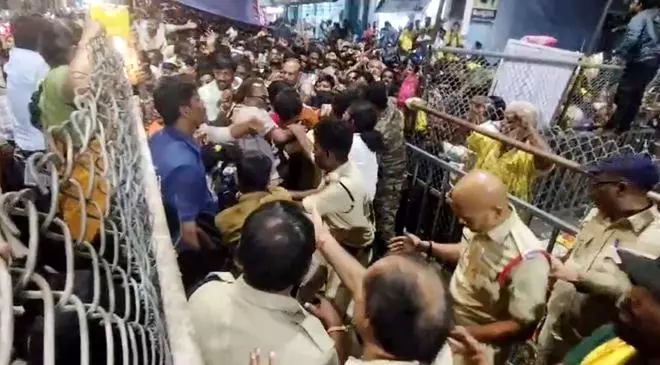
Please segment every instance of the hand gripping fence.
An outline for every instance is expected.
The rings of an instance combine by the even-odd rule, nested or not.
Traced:
[[[22,362],[51,364],[181,364],[191,365],[202,364],[200,353],[192,338],[192,330],[182,286],[144,131],[130,85],[124,75],[123,58],[109,46],[105,37],[99,37],[88,45],[92,70],[90,89],[77,91],[75,101],[76,109],[66,123],[47,129],[48,151],[32,154],[26,161],[26,173],[37,181],[37,188],[0,194],[0,353],[0,365]]]

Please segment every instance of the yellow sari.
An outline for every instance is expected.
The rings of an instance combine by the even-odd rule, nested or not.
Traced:
[[[509,193],[527,202],[531,201],[533,184],[537,174],[537,170],[534,163],[534,155],[513,148],[505,151],[501,142],[486,136],[476,133],[472,133],[467,139],[467,147],[476,154],[476,160],[474,168],[488,171],[499,177],[509,189]]]

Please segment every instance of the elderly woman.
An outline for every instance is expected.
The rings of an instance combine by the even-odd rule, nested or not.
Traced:
[[[487,170],[498,176],[508,186],[510,194],[529,202],[532,198],[531,194],[534,180],[539,174],[550,170],[553,165],[550,161],[512,147],[499,141],[478,133],[472,133],[467,140],[467,147],[477,156],[474,168]],[[550,148],[538,132],[536,128],[537,120],[537,110],[531,103],[520,101],[514,101],[508,105],[504,113],[504,119],[499,126],[499,133],[546,151],[551,152]]]

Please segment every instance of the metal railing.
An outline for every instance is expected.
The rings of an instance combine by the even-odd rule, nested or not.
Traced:
[[[495,79],[500,65],[506,62],[515,64],[517,73],[509,73],[507,84],[516,89],[517,100],[534,101],[538,94],[529,87],[533,82],[550,76],[540,74],[534,65],[565,67],[573,69],[573,73],[551,118],[551,127],[540,126],[539,130],[554,154],[583,166],[587,166],[607,157],[629,153],[652,153],[656,130],[649,128],[634,129],[621,135],[603,134],[587,130],[569,128],[588,121],[594,127],[605,123],[613,111],[612,97],[618,81],[622,74],[622,66],[585,59],[575,62],[509,55],[500,53],[448,48],[441,48],[442,56],[433,64],[425,65],[422,72],[424,76],[423,97],[430,108],[475,124],[484,123],[487,119],[475,106],[485,98],[478,98],[491,95],[499,80]],[[538,208],[573,222],[580,220],[591,206],[587,192],[586,177],[561,167],[535,178],[532,195],[528,201]],[[408,128],[408,141],[435,155],[444,153],[443,143],[448,142],[454,145],[464,145],[471,131],[449,120],[432,115],[428,115],[426,124]],[[654,93],[651,89],[641,110],[650,115],[657,115],[660,108]],[[503,114],[503,110],[494,110],[490,106],[485,115]]]
[[[79,364],[202,364],[200,353],[192,337],[192,329],[174,252],[166,224],[158,186],[151,162],[144,131],[130,85],[124,75],[124,60],[109,46],[106,37],[99,37],[88,45],[93,72],[89,90],[78,91],[75,100],[76,109],[63,125],[50,127],[47,132],[48,152],[33,154],[26,163],[28,172],[38,182],[38,188],[0,194],[0,252],[11,251],[0,259],[0,365],[19,360],[50,365],[56,363]]]
[[[651,146],[649,139],[654,132],[646,130],[637,130],[621,136],[597,136],[589,133],[552,129],[543,133],[553,152],[547,152],[495,132],[476,126],[468,121],[442,112],[431,107],[414,102],[409,105],[411,109],[427,113],[429,120],[428,128],[421,134],[413,135],[411,139],[413,144],[427,151],[433,155],[444,155],[442,139],[438,139],[436,124],[450,125],[467,136],[473,133],[482,134],[512,148],[524,151],[554,163],[554,168],[548,173],[537,177],[533,184],[533,194],[529,202],[539,209],[554,215],[564,217],[564,220],[577,224],[593,205],[588,195],[588,179],[583,166],[588,166],[603,158],[624,153],[646,153]],[[470,163],[465,163],[461,166],[468,171],[471,167]],[[650,193],[651,197],[658,201],[658,194]],[[644,147],[637,149],[633,149],[633,143]],[[632,144],[624,144],[631,140]],[[549,134],[554,130],[556,134]],[[524,199],[530,197],[518,197]]]
[[[452,188],[454,182],[466,173],[451,162],[447,156],[436,156],[420,148],[408,143],[408,183],[407,195],[403,202],[403,224],[407,230],[423,237],[443,242],[458,242],[461,233],[459,223],[446,202],[445,194]],[[510,201],[515,207],[520,216],[525,218],[530,227],[540,239],[547,242],[548,251],[552,252],[560,235],[564,233],[575,235],[578,230],[576,226],[515,197],[510,195]]]

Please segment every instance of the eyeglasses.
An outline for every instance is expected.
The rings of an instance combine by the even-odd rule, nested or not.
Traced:
[[[611,184],[619,184],[624,182],[621,180],[596,180],[592,179],[590,182],[591,187],[595,188],[606,185]]]

